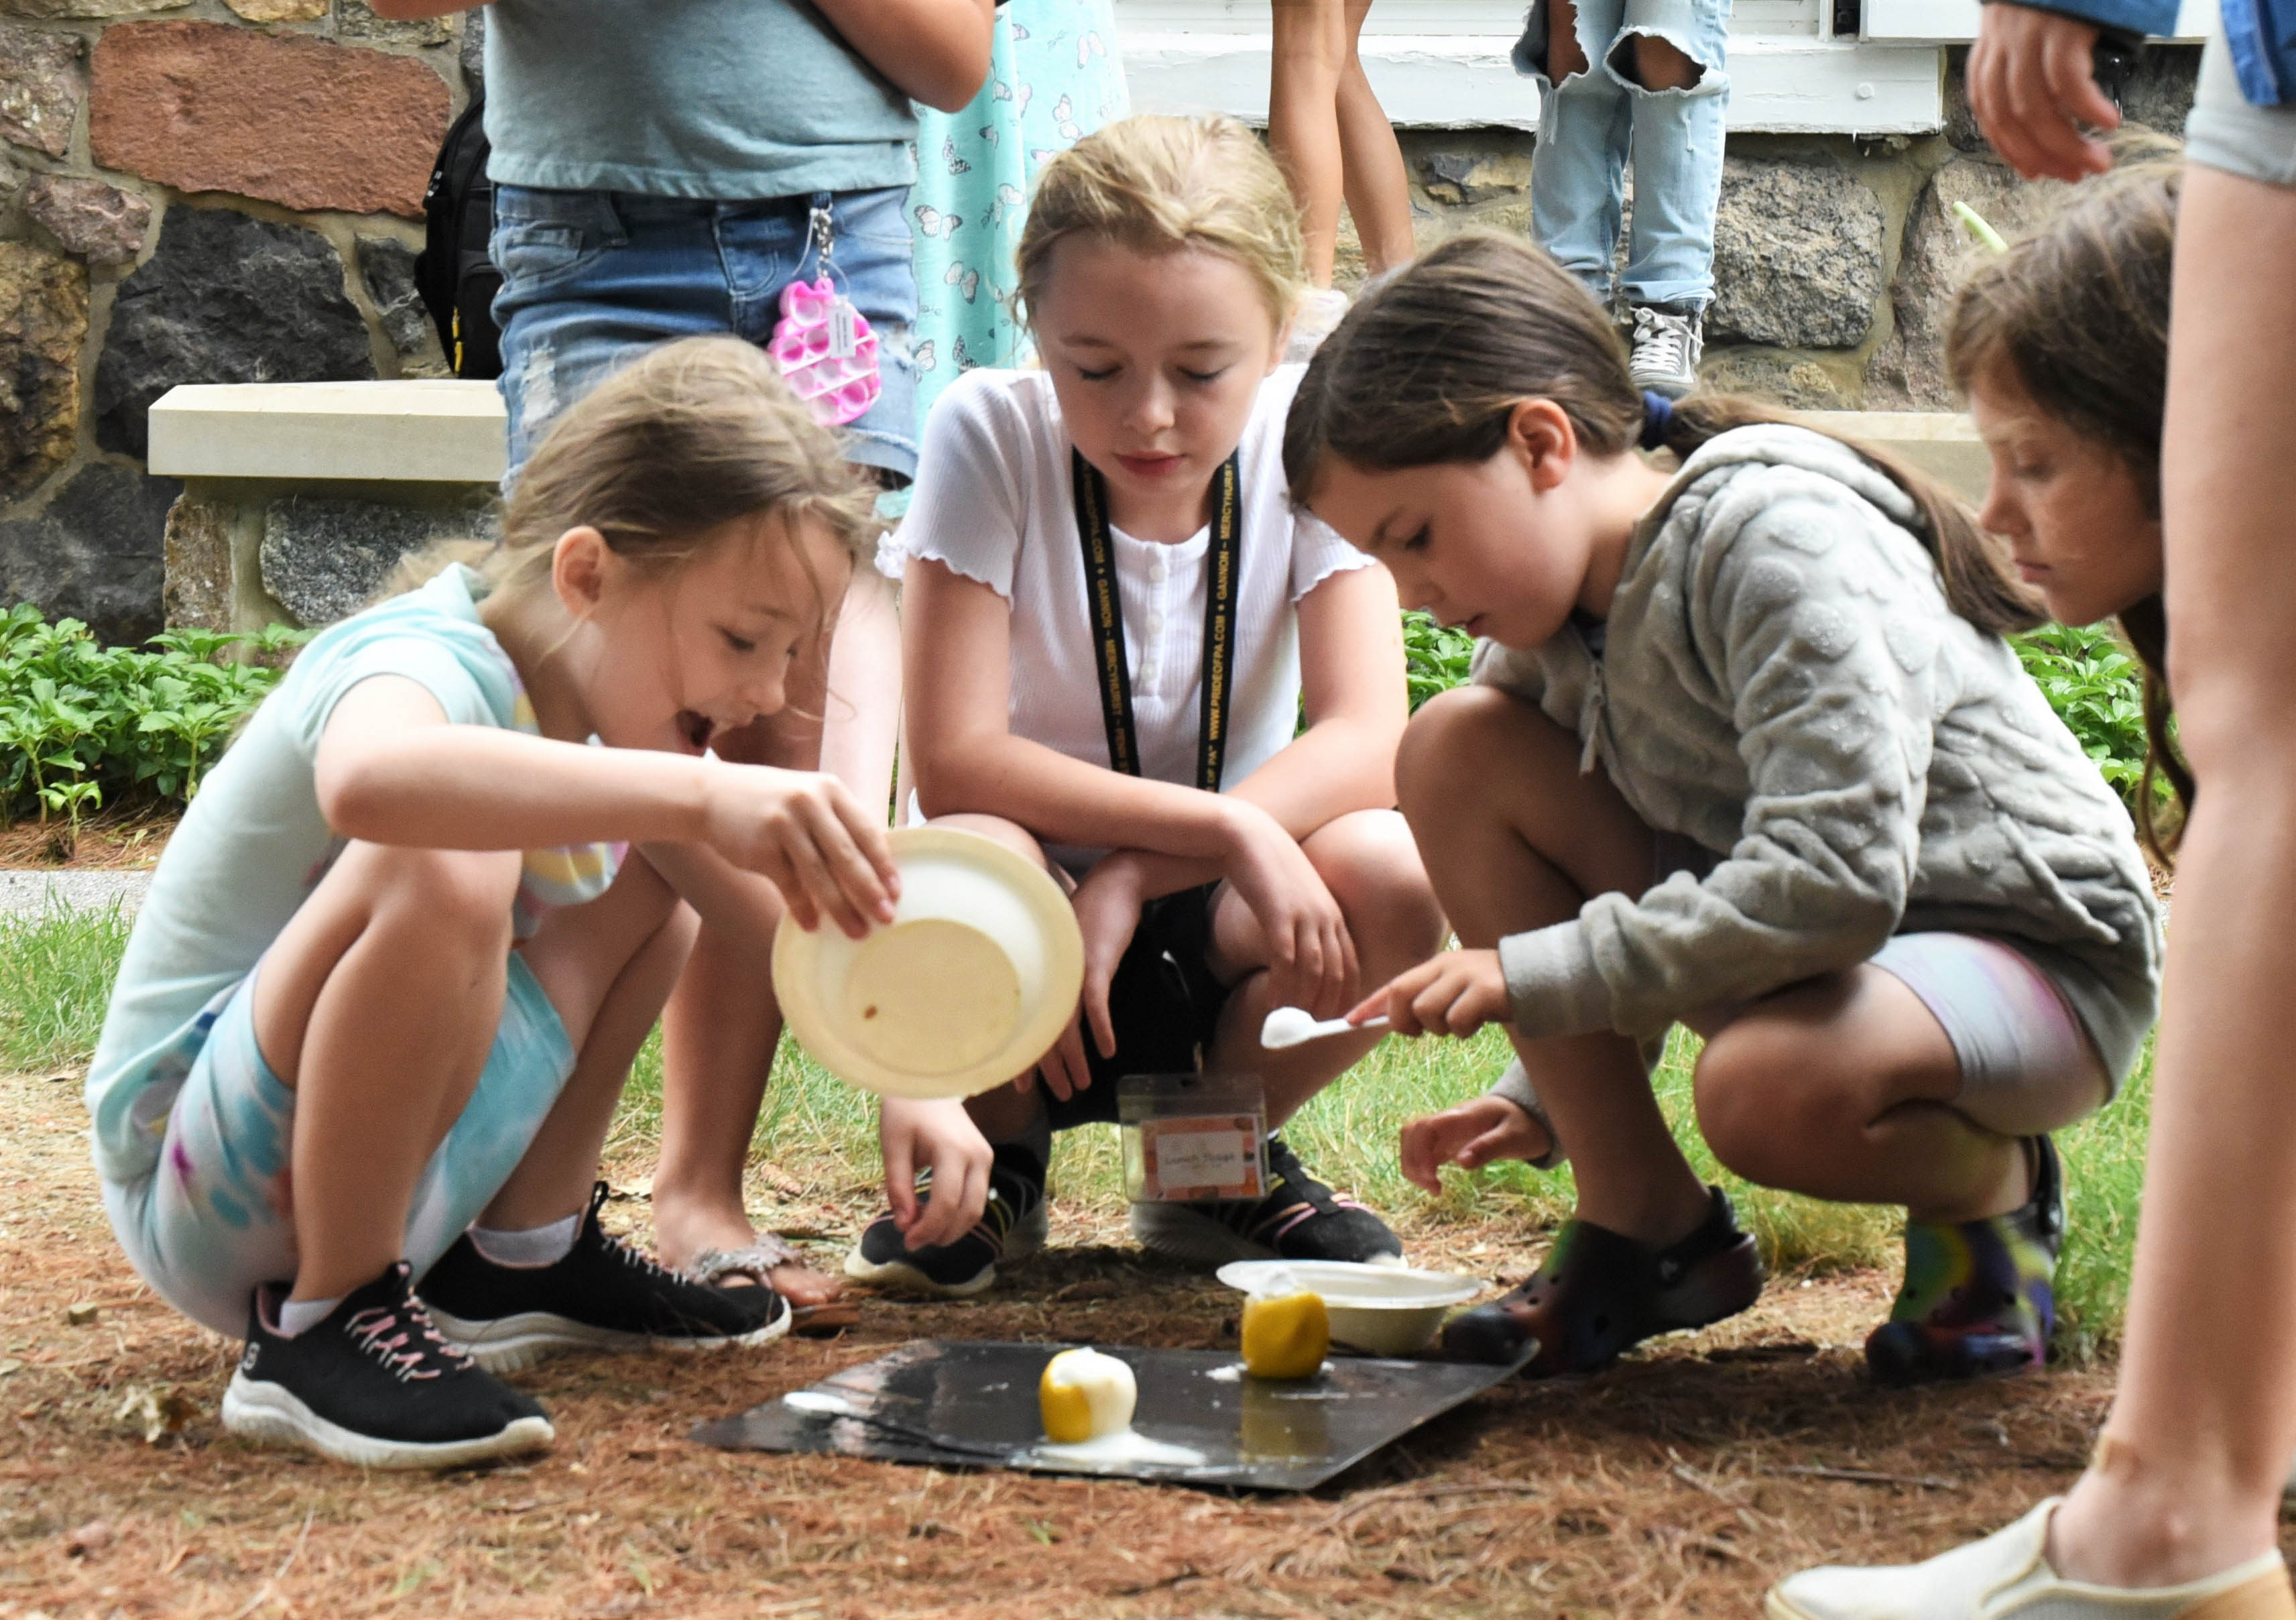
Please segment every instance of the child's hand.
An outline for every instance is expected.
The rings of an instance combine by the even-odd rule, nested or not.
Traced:
[[[811,931],[826,914],[850,937],[862,938],[873,924],[891,922],[900,883],[883,830],[839,780],[824,774],[719,762],[708,777],[705,840],[731,863],[766,876],[779,889],[799,925]]]
[[[958,1099],[918,1100],[886,1098],[881,1105],[880,1133],[889,1201],[907,1249],[914,1251],[954,1242],[980,1220],[986,1205],[992,1155],[988,1145]],[[931,1197],[921,1202],[914,1188],[915,1175],[920,1167],[931,1170]]]
[[[1270,1006],[1301,1006],[1321,1017],[1335,1016],[1357,994],[1359,973],[1355,947],[1341,909],[1298,842],[1265,810],[1233,798],[1222,802],[1229,813],[1230,850],[1224,864],[1227,881],[1250,909],[1262,932],[1268,954]]]
[[[1985,136],[2016,170],[2029,177],[2049,177],[2071,183],[2112,167],[2112,156],[2104,144],[2084,133],[2082,124],[2106,130],[2119,127],[2121,113],[2095,81],[2093,53],[2100,30],[2082,19],[2018,4],[1987,4],[1980,35],[1968,58],[1965,79],[1972,108]]]
[[[1507,1021],[1512,1012],[1510,998],[1496,950],[1461,950],[1446,951],[1402,974],[1351,1009],[1347,1016],[1357,1023],[1384,1012],[1394,1032],[1407,1035],[1428,1033],[1470,1036],[1485,1023]]]
[[[1085,969],[1080,1006],[1081,1016],[1103,1059],[1115,1057],[1116,1039],[1107,1001],[1112,977],[1138,926],[1144,905],[1142,876],[1136,859],[1119,851],[1102,859],[1078,884],[1071,900],[1084,939]]]
[[[1400,1168],[1406,1180],[1431,1193],[1440,1193],[1439,1166],[1448,1163],[1471,1172],[1496,1159],[1537,1160],[1554,1147],[1546,1132],[1518,1105],[1497,1095],[1486,1095],[1405,1123],[1400,1134]]]

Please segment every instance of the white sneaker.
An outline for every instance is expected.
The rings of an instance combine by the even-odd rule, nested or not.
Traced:
[[[2061,1499],[2052,1498],[2003,1531],[1918,1565],[1869,1567],[1829,1567],[1800,1572],[1773,1587],[1765,1601],[1768,1620],[2288,1620],[2296,1616],[2296,1599],[2282,1555],[2275,1550],[2204,1580],[2170,1588],[2117,1589],[2064,1580],[2049,1567],[2045,1553],[2048,1524]]]
[[[1702,317],[1695,309],[1685,313],[1654,305],[1634,306],[1629,362],[1630,375],[1636,388],[1678,399],[1697,386],[1697,368],[1702,357]]]
[[[1348,294],[1334,288],[1310,289],[1301,296],[1295,308],[1283,357],[1285,364],[1306,362],[1347,315],[1350,303]]]

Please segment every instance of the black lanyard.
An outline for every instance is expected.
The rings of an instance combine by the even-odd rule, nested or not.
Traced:
[[[1142,775],[1133,717],[1131,681],[1122,626],[1122,611],[1104,480],[1080,455],[1072,451],[1076,510],[1086,574],[1086,596],[1096,639],[1099,688],[1111,768],[1126,774]],[[1213,793],[1220,788],[1226,738],[1226,723],[1234,655],[1241,528],[1240,453],[1231,455],[1214,478],[1215,504],[1207,569],[1199,751],[1195,786]]]

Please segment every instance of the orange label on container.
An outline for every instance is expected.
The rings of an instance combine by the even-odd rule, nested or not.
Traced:
[[[1251,1114],[1169,1118],[1144,1122],[1140,1127],[1145,1199],[1160,1201],[1255,1198],[1265,1196],[1257,1122]]]

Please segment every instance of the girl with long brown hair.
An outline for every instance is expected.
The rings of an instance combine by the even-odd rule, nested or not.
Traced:
[[[2020,1370],[2045,1356],[2063,1203],[2051,1132],[2099,1107],[2134,1063],[2154,1010],[2159,947],[2152,893],[2127,814],[2002,639],[2038,617],[1962,508],[1912,469],[1740,400],[1639,394],[1602,309],[1555,264],[1520,243],[1472,236],[1447,243],[1364,299],[1311,366],[1291,416],[1285,461],[1299,497],[1396,574],[1403,598],[1481,637],[1472,684],[1422,709],[1398,758],[1400,802],[1460,942],[1365,1000],[1402,1032],[1459,1034],[1503,1020],[1519,1058],[1494,1094],[1406,1127],[1405,1170],[1431,1187],[1439,1164],[1572,1156],[1580,1206],[1529,1283],[1451,1325],[1455,1353],[1529,1362],[1537,1375],[1594,1369],[1650,1334],[1715,1321],[1753,1303],[1760,1267],[1722,1191],[1699,1185],[1653,1100],[1644,1054],[1677,1022],[1706,1037],[1694,1082],[1699,1125],[1718,1158],[1751,1180],[1824,1198],[1907,1207],[1906,1286],[1866,1348],[1876,1376],[1900,1382]]]

